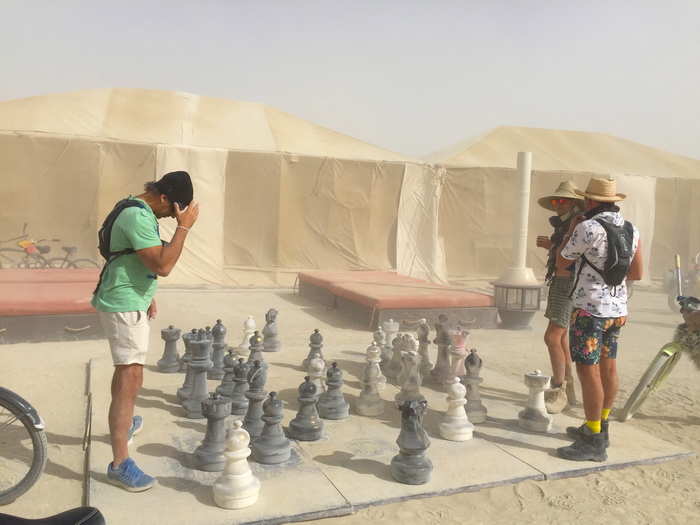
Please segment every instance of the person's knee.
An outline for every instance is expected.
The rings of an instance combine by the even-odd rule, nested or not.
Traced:
[[[565,333],[566,333],[566,329],[554,324],[550,324],[545,332],[544,336],[544,340],[545,344],[549,347],[556,347],[561,346],[561,342]]]
[[[116,372],[118,379],[117,386],[118,390],[125,393],[137,391],[140,387],[143,379],[143,366],[139,364],[132,364],[128,365],[118,365]]]

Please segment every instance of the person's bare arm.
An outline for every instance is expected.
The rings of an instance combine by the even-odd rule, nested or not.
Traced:
[[[170,242],[167,246],[156,246],[143,249],[136,251],[141,260],[148,269],[160,276],[165,277],[171,272],[175,265],[181,254],[188,231],[197,220],[199,209],[198,203],[192,202],[184,211],[180,211],[179,206],[175,204],[175,212],[178,225]]]
[[[636,252],[631,262],[626,279],[630,281],[638,281],[642,279],[643,275],[642,245],[641,238],[638,243]]]

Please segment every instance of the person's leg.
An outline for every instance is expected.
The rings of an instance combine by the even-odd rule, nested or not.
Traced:
[[[616,365],[616,360],[618,349],[618,340],[622,326],[626,323],[626,317],[621,317],[607,320],[602,337],[601,358],[600,364],[601,372],[601,378],[604,391],[604,398],[602,408],[602,419],[607,420],[615,400],[619,387],[619,380]]]
[[[143,381],[143,364],[131,364],[129,365],[116,365],[112,381],[112,399],[109,410],[109,420],[110,436],[113,453],[113,468],[118,468],[121,463],[129,457],[127,443],[128,439],[127,434],[132,423],[135,401]]]
[[[562,385],[566,377],[567,364],[570,372],[570,360],[569,356],[565,354],[566,350],[562,343],[566,336],[567,329],[551,321],[550,321],[544,335],[544,340],[548,350],[552,369],[552,374],[551,385],[553,388]]]
[[[573,369],[569,344],[569,332],[567,328],[563,333],[560,344],[563,350],[565,365],[565,370],[564,375],[566,383],[566,394],[569,405],[577,404],[575,390],[575,382],[573,374]]]
[[[570,331],[571,355],[572,361],[576,363],[577,372],[581,385],[584,409],[587,424],[595,432],[600,430],[600,416],[602,408],[604,394],[599,362],[601,354],[603,330],[605,325],[605,319],[595,317],[582,310],[576,310],[573,316]]]
[[[577,363],[576,366],[578,375],[581,383],[584,411],[587,424],[593,432],[600,432],[600,422],[604,399],[604,393],[599,364],[591,364]]]

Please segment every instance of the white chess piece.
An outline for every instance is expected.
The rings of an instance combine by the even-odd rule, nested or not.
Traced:
[[[372,374],[377,376],[377,391],[381,392],[385,389],[387,381],[386,377],[382,373],[379,364],[381,360],[381,346],[374,340],[366,350],[366,356],[367,366],[374,368],[376,365],[376,370],[373,370]]]
[[[456,441],[466,441],[473,438],[474,425],[469,421],[464,408],[466,401],[465,397],[466,393],[466,388],[456,376],[447,388],[448,392],[447,398],[448,408],[439,427],[440,435],[447,440]]]
[[[326,391],[325,380],[326,365],[324,360],[319,357],[315,357],[309,361],[307,373],[311,380],[316,386],[317,396]]]
[[[260,481],[253,476],[247,458],[251,453],[249,446],[251,436],[243,429],[241,420],[235,420],[229,433],[226,445],[226,463],[223,475],[213,484],[213,494],[216,505],[228,509],[240,509],[254,504],[258,499],[260,488]]]
[[[526,408],[519,412],[519,424],[521,428],[536,432],[547,432],[551,430],[553,420],[552,416],[547,413],[544,398],[544,391],[548,386],[551,379],[547,376],[543,375],[539,369],[524,375],[525,384],[529,389],[529,395]]]
[[[256,328],[256,323],[253,316],[249,315],[243,324],[243,339],[241,343],[238,348],[239,352],[243,352],[246,356],[249,352],[250,338],[254,335]]]

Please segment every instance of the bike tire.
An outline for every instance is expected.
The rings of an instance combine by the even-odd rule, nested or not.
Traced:
[[[90,259],[77,259],[69,262],[68,268],[76,269],[93,268],[100,268],[100,265],[96,262]]]
[[[36,482],[43,471],[47,461],[47,439],[44,431],[35,428],[30,418],[25,414],[20,406],[12,399],[0,395],[0,409],[4,408],[20,422],[29,435],[33,447],[32,454],[32,462],[28,471],[21,480],[6,490],[0,490],[0,505],[10,504],[30,489]]]
[[[662,349],[653,360],[641,378],[635,389],[629,397],[624,407],[617,416],[618,420],[622,422],[628,421],[639,409],[652,391],[656,390],[677,363],[680,357],[682,352],[678,350],[670,354],[666,352]]]
[[[47,267],[53,269],[58,269],[65,268],[69,267],[65,260],[65,258],[59,257],[55,257],[57,258],[52,258],[47,261]]]

